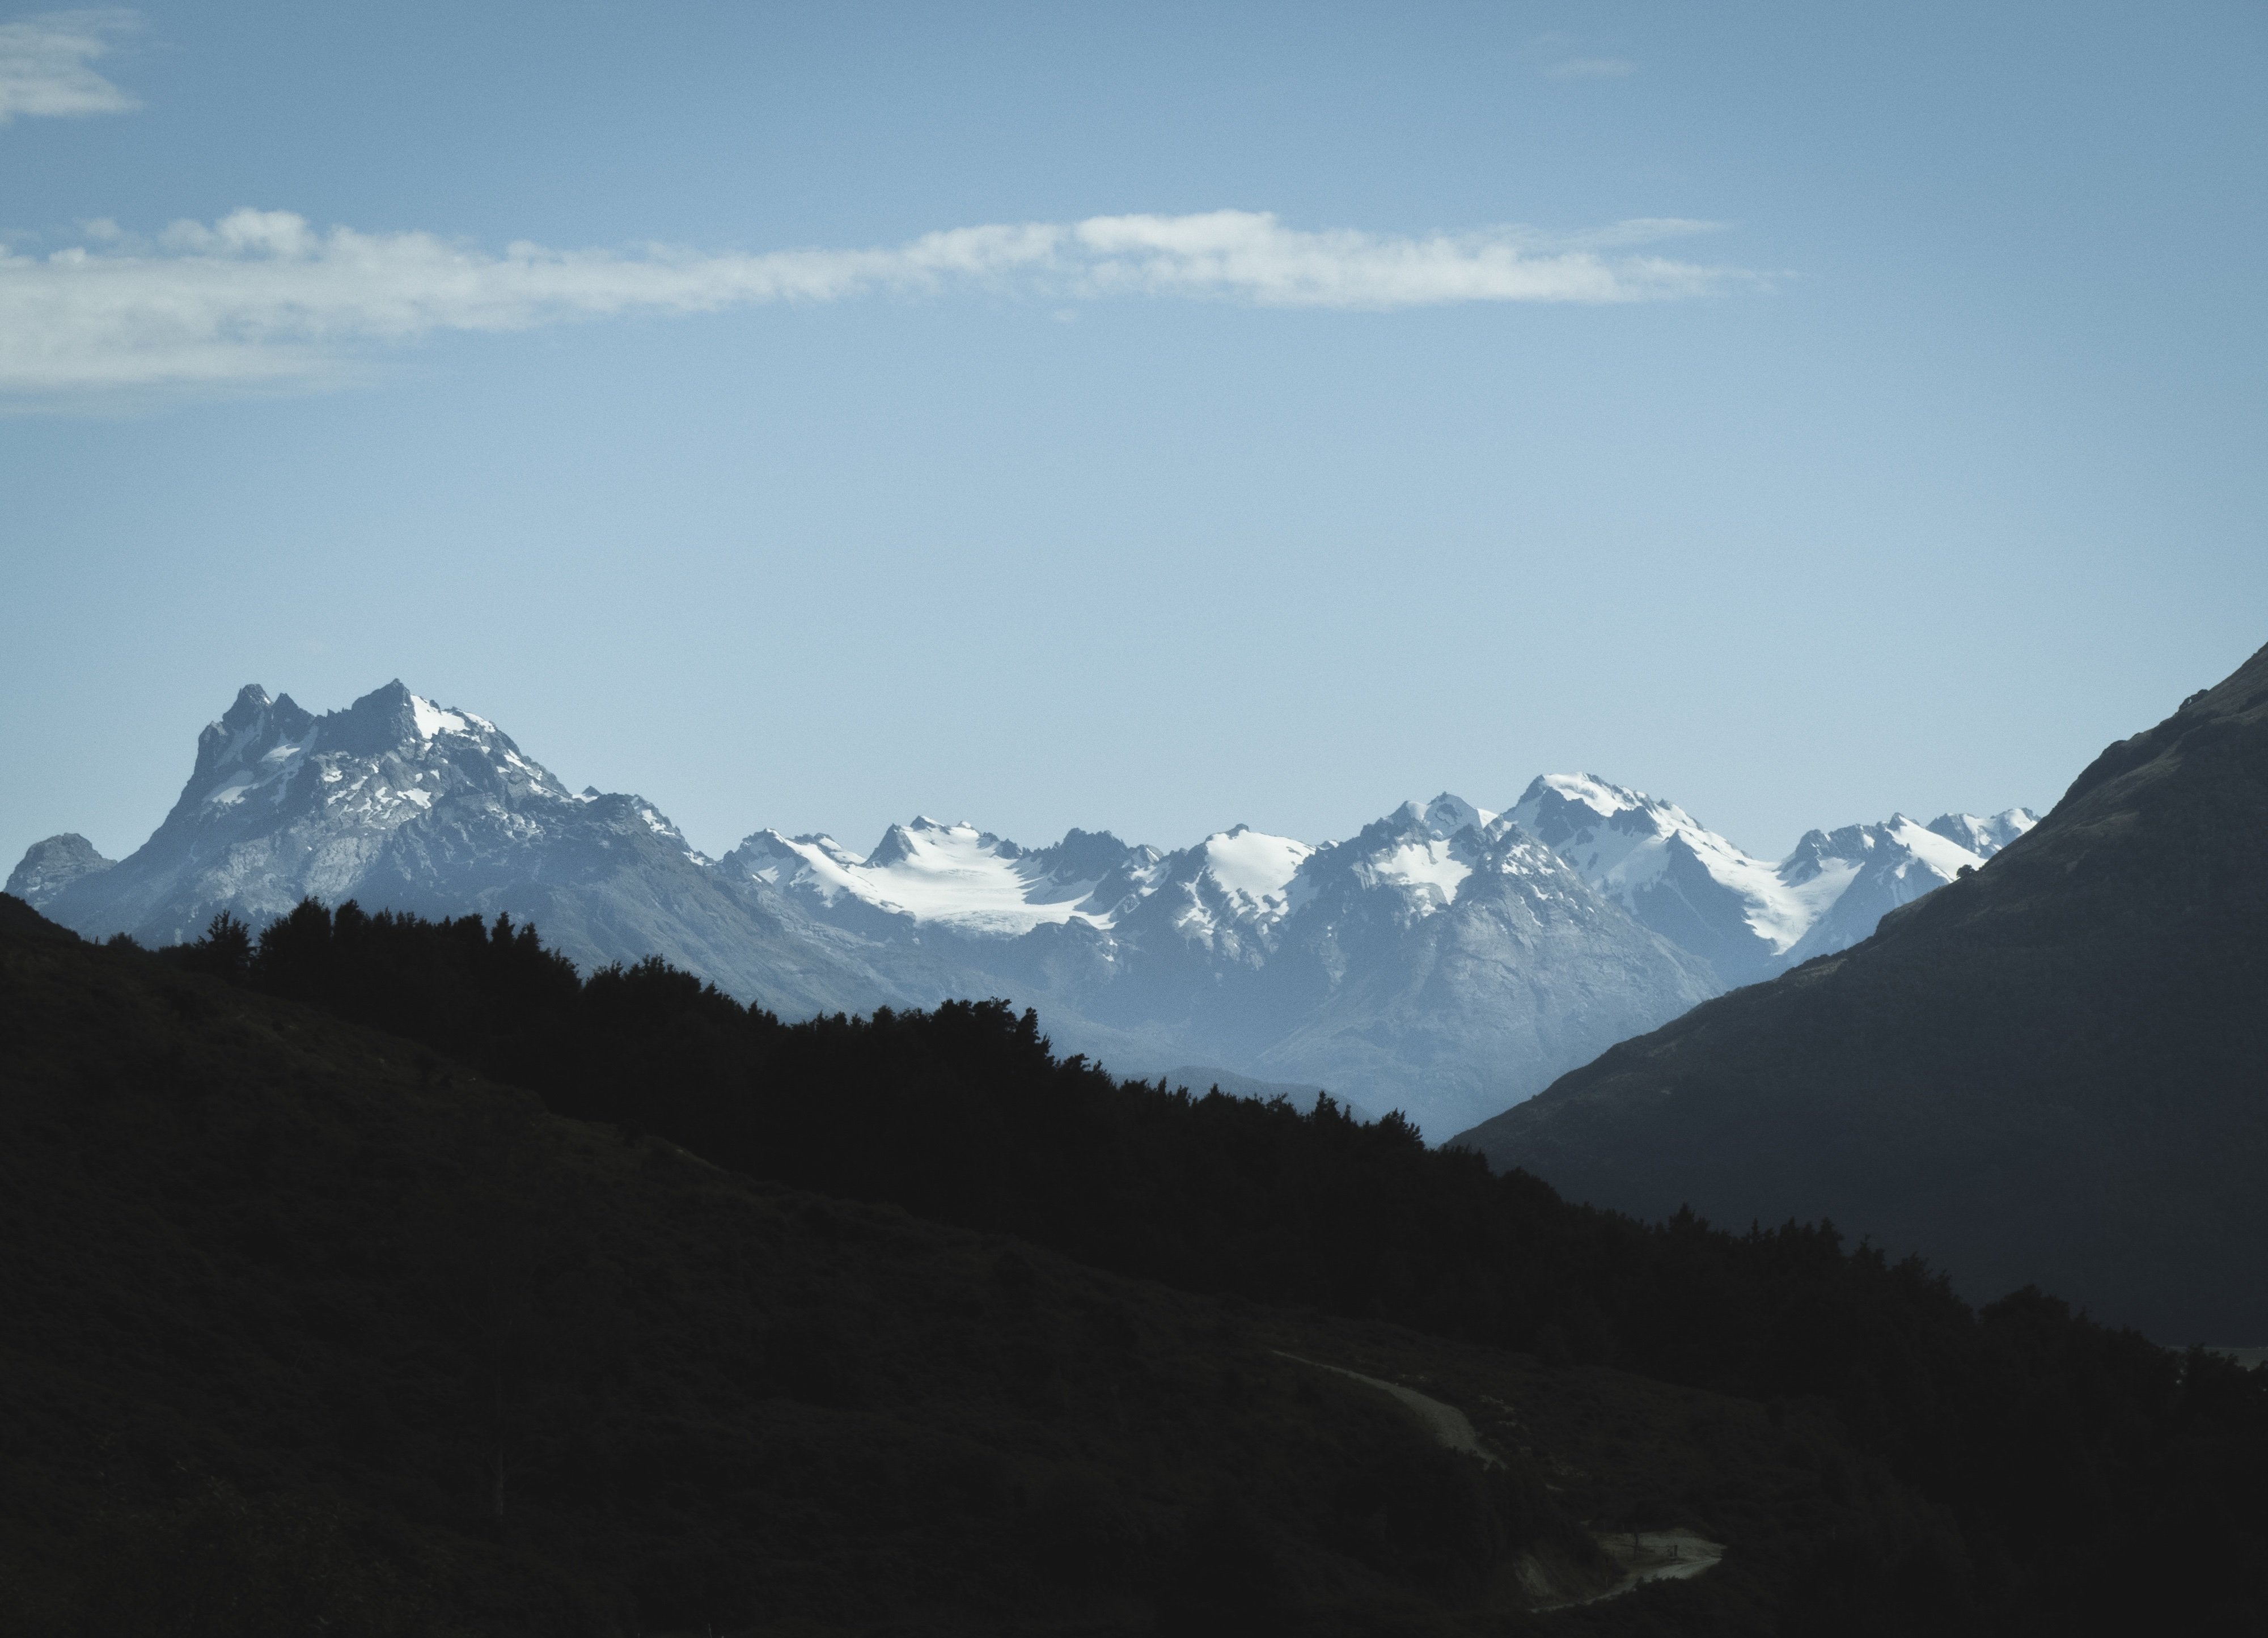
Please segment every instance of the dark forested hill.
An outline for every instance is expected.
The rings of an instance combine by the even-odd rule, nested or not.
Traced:
[[[2089,1325],[2036,1292],[1973,1312],[1930,1276],[1802,1228],[1730,1238],[1689,1219],[1655,1228],[1581,1208],[1384,1123],[1125,1084],[1050,1054],[1030,1019],[990,1006],[785,1026],[659,964],[582,979],[525,929],[301,908],[253,944],[232,927],[163,955],[85,945],[0,902],[0,1629],[71,1634],[2071,1634],[2095,1623],[2257,1626],[2268,1545],[2268,1379]],[[1729,1546],[1707,1576],[1550,1614],[1536,1606],[1608,1583],[1594,1534],[1680,1527]],[[1417,1386],[1469,1415],[1492,1464],[1444,1450],[1386,1395],[1305,1360]]]
[[[1826,1218],[1889,1247],[1926,1254],[1977,1298],[2038,1282],[2104,1317],[2169,1340],[2250,1344],[2268,1336],[2268,649],[2155,728],[2109,747],[2043,821],[1975,873],[1888,918],[1867,944],[1706,1004],[1667,1027],[1624,1044],[1464,1137],[1500,1166],[1527,1168],[1572,1197],[1651,1216],[1682,1206],[1730,1223]]]
[[[530,1093],[476,1077],[416,1047],[127,952],[83,947],[7,900],[0,915],[0,1632],[63,1638],[407,1638],[410,1634],[795,1634],[1440,1633],[1513,1631],[1527,1607],[1611,1585],[1612,1568],[1558,1494],[1621,1525],[1682,1523],[1754,1539],[1756,1562],[1681,1600],[1702,1630],[1735,1632],[1800,1580],[1800,1513],[1771,1499],[1819,1489],[1758,1409],[1598,1377],[1620,1423],[1706,1421],[1741,1470],[1713,1509],[1689,1506],[1697,1462],[1632,1464],[1547,1407],[1494,1467],[1443,1451],[1387,1395],[1284,1354],[1395,1376],[1459,1368],[1458,1353],[1388,1331],[1279,1317],[1107,1275],[1032,1246],[729,1174],[661,1140],[550,1117]],[[1528,1403],[1549,1372],[1465,1350],[1469,1391]],[[1926,1544],[1926,1509],[1859,1500],[1848,1517]],[[1810,1463],[1864,1464],[1827,1426],[1808,1427]],[[1650,1631],[1643,1600],[1577,1631]]]

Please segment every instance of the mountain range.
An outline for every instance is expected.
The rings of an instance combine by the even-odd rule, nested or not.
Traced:
[[[1828,1217],[1847,1232],[1927,1258],[1972,1296],[2035,1283],[2161,1340],[2250,1344],[2268,1335],[2268,873],[2260,848],[2268,806],[2268,648],[2218,686],[2194,694],[2158,726],[2106,748],[2043,821],[1950,887],[1883,915],[1871,938],[1729,995],[1625,1043],[1463,1136],[1495,1164],[1538,1174],[1569,1196],[1652,1217],[1682,1208],[1733,1225]]]
[[[916,818],[862,855],[828,837],[758,830],[719,859],[701,854],[650,801],[570,788],[483,716],[428,701],[397,681],[321,716],[251,685],[202,732],[182,796],[144,846],[114,863],[75,834],[33,845],[7,889],[81,934],[166,944],[194,937],[224,910],[257,928],[307,896],[435,915],[509,914],[586,968],[659,955],[784,1017],[927,1005],[952,996],[1000,995],[1038,1009],[1053,1040],[1130,1074],[1217,1074],[1241,1083],[1329,1089],[1372,1109],[1400,1108],[1438,1137],[1528,1097],[1556,1076],[1725,991],[1864,939],[1884,913],[1978,867],[2035,822],[2025,810],[1813,831],[1778,865],[1750,856],[1671,804],[1581,774],[1540,776],[1507,811],[1491,812],[1449,794],[1403,806],[1344,841],[1317,844],[1234,826],[1172,853],[1082,829],[1029,848],[968,825]]]

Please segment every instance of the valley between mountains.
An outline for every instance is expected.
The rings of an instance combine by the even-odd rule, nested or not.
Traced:
[[[1215,1076],[1312,1097],[1319,1085],[1366,1110],[1397,1109],[1441,1139],[1537,1092],[1563,1073],[1718,995],[1864,940],[1884,914],[1980,866],[2036,822],[2028,810],[1815,829],[1778,864],[1751,856],[1670,803],[1581,774],[1539,776],[1502,812],[1447,795],[1403,805],[1344,840],[1314,842],[1233,826],[1172,852],[1080,829],[1038,848],[927,817],[894,826],[865,855],[830,837],[758,830],[719,859],[700,854],[655,805],[636,796],[574,790],[483,716],[430,702],[397,682],[320,716],[252,685],[200,736],[194,769],[173,810],[142,848],[114,863],[73,834],[34,844],[6,890],[81,934],[166,944],[195,937],[222,911],[258,928],[307,897],[433,914],[509,914],[587,970],[658,955],[786,1018],[996,995],[1038,1010],[1054,1043],[1133,1076]]]

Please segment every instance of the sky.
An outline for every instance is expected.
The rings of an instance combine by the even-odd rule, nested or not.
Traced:
[[[1235,822],[1321,841],[1441,789],[1500,808],[1538,772],[1583,770],[1669,798],[1753,852],[1777,857],[1810,826],[2052,803],[2082,766],[2268,643],[2267,10],[2229,6],[490,4],[314,7],[236,4],[0,15],[0,854],[72,830],[115,857],[140,844],[180,792],[199,731],[250,680],[321,711],[390,680],[490,718],[571,785],[641,792],[712,853],[766,825],[865,846],[918,812],[1042,843],[1075,825],[1172,848]]]

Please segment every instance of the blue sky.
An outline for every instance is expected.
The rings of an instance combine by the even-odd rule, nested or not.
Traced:
[[[2263,266],[2267,12],[2229,7],[1397,6],[260,6],[0,14],[0,853],[74,828],[114,856],[140,842],[179,790],[198,730],[249,679],[323,709],[392,679],[493,718],[571,783],[642,791],[712,850],[764,824],[863,845],[917,811],[1042,841],[1076,824],[1174,846],[1234,821],[1320,840],[1440,788],[1500,806],[1537,771],[1581,768],[1673,798],[1751,850],[1777,855],[1809,826],[2052,801],[2083,762],[2268,642]]]

